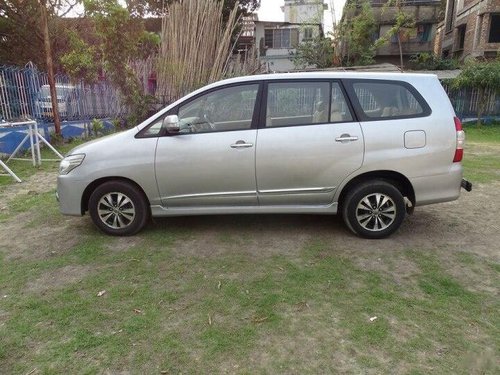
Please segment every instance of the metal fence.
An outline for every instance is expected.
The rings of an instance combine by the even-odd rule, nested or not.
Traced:
[[[480,97],[478,89],[453,89],[444,83],[443,86],[448,95],[457,115],[462,119],[472,119],[477,118]],[[482,117],[492,117],[496,118],[500,117],[500,96],[493,90],[486,90],[482,99],[484,106],[484,112],[482,113]]]
[[[52,103],[47,74],[39,71],[29,63],[25,68],[0,66],[0,121],[10,121],[29,118],[44,122],[51,122],[53,118],[52,109]],[[129,113],[120,99],[119,92],[105,81],[90,85],[79,82],[74,82],[64,75],[56,75],[57,106],[62,120],[87,120],[95,118],[120,117]]]
[[[38,71],[32,64],[28,64],[25,68],[0,66],[0,121],[12,121],[29,118],[42,122],[53,122],[51,97],[46,73]],[[105,81],[92,85],[71,81],[66,75],[56,75],[56,85],[58,109],[62,120],[89,120],[95,118],[110,118],[123,117],[128,114],[128,110],[121,100],[119,92]],[[444,87],[458,116],[463,119],[477,117],[479,97],[478,90],[468,89],[454,90],[444,83]],[[494,90],[489,90],[482,100],[487,102],[483,117],[500,117],[500,95],[496,94]]]

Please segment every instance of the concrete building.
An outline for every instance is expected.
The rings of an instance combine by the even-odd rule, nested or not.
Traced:
[[[294,70],[293,58],[296,52],[296,48],[299,44],[313,39],[318,36],[323,34],[323,13],[326,7],[322,0],[286,0],[283,9],[285,22],[276,22],[260,21],[254,17],[254,34],[255,44],[259,58],[269,72],[285,72]]]
[[[495,58],[499,52],[500,48],[500,0],[448,0],[447,3],[445,20],[439,26],[434,48],[435,53],[444,57],[456,58],[462,60],[468,57],[474,57]]]
[[[285,22],[293,23],[297,24],[308,23],[313,23],[320,24],[323,26],[324,18],[323,16],[326,5],[323,0],[285,0],[284,6],[281,8],[284,13],[284,18]]]
[[[441,0],[403,0],[403,9],[405,13],[412,15],[416,23],[416,27],[401,34],[403,57],[406,62],[411,55],[422,52],[433,52],[434,48],[434,38],[436,34],[438,23],[440,19],[440,12]],[[378,31],[376,37],[381,37],[387,34],[387,33],[395,23],[397,7],[384,7],[388,0],[371,0],[374,16],[378,25]],[[385,62],[399,64],[400,55],[398,41],[395,35],[385,44],[377,49],[375,59],[379,64]]]

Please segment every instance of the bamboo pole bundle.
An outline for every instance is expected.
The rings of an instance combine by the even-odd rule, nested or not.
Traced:
[[[238,2],[232,11],[227,22],[223,22],[222,16],[223,2],[216,0],[185,0],[171,6],[167,15],[162,19],[161,45],[157,65],[157,94],[164,102],[174,100],[191,91],[208,83],[220,80],[226,74],[232,52],[231,39],[238,21],[237,12]]]
[[[243,75],[251,75],[260,73],[264,72],[262,63],[258,57],[254,46],[248,50],[232,56],[228,63],[227,69],[226,70],[225,77],[235,77]]]

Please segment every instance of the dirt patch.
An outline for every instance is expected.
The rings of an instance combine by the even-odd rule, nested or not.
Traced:
[[[57,182],[57,171],[39,171],[25,180],[21,183],[12,184],[4,186],[0,190],[0,211],[7,209],[9,202],[16,197],[28,194],[38,194],[56,190]]]
[[[4,253],[6,260],[21,259],[37,260],[59,255],[66,253],[82,240],[81,235],[90,225],[87,221],[76,218],[65,218],[61,217],[56,224],[27,227],[26,223],[32,219],[32,212],[25,212],[12,217],[8,221],[1,224],[0,239],[0,249]]]
[[[330,305],[318,306],[312,305],[304,309],[284,312],[287,328],[283,327],[284,332],[279,335],[271,335],[261,334],[259,339],[255,345],[256,350],[250,353],[245,361],[241,364],[245,369],[252,368],[269,372],[292,374],[315,373],[363,373],[362,369],[358,367],[352,352],[352,346],[349,341],[347,331],[341,327],[340,318]],[[240,363],[235,362],[231,363],[222,363],[221,372],[232,373],[231,369],[239,368]],[[293,331],[293,340],[289,337]],[[325,316],[325,310],[329,312]]]
[[[95,267],[76,265],[68,265],[42,274],[39,278],[27,284],[26,290],[33,293],[42,294],[48,291],[64,288],[71,284],[79,282],[85,278]]]
[[[361,239],[351,234],[345,227],[339,217],[312,215],[252,215],[210,216],[158,219],[149,229],[177,232],[189,228],[192,232],[188,237],[175,243],[174,252],[180,256],[193,256],[212,257],[235,251],[260,257],[299,254],[307,244],[316,243],[321,245],[323,254],[345,254],[358,260],[360,265],[369,268],[378,266],[372,262],[374,254],[380,253],[385,259],[393,253],[400,254],[402,250],[409,249],[437,250],[448,249],[457,252],[467,252],[486,257],[497,263],[500,259],[500,224],[496,217],[500,211],[500,183],[476,185],[471,193],[463,192],[459,200],[442,204],[418,207],[413,215],[407,217],[399,231],[389,238],[379,241]],[[410,263],[400,265],[407,270],[401,276],[412,274],[415,270]],[[362,259],[370,259],[369,265]],[[381,262],[380,267],[388,267]]]
[[[4,254],[7,260],[16,259],[28,259],[35,260],[63,254],[83,240],[81,234],[87,232],[92,225],[88,220],[72,217],[51,215],[44,220],[45,213],[34,210],[30,210],[10,217],[0,224],[0,249]],[[21,184],[13,184],[5,186],[0,189],[0,213],[3,211],[8,212],[10,204],[15,197],[30,196],[56,191],[56,185],[57,171],[40,171],[24,180]],[[41,223],[37,225],[29,225],[35,219]],[[54,196],[53,204],[55,208],[57,204]]]
[[[500,211],[500,182],[486,184],[477,184],[471,193],[464,192],[458,201],[416,208],[415,215],[407,217],[400,230],[390,238],[380,241],[365,240],[352,235],[345,227],[339,217],[315,215],[251,215],[207,216],[158,219],[139,236],[114,240],[111,250],[125,250],[141,244],[148,232],[158,231],[173,234],[182,233],[171,248],[176,256],[218,257],[225,254],[236,253],[257,258],[284,255],[290,258],[298,257],[309,244],[321,244],[323,254],[346,255],[363,269],[386,270],[394,275],[396,282],[402,282],[406,277],[410,277],[417,271],[411,262],[402,261],[391,270],[386,262],[372,262],[378,257],[386,259],[407,249],[446,250],[476,254],[495,262],[500,261],[500,225],[497,216]],[[27,212],[10,218],[2,224],[0,232],[0,247],[7,258],[39,259],[66,252],[82,240],[84,235],[95,231],[89,218],[58,217],[47,224],[26,228],[25,224],[33,213]],[[40,172],[19,185],[10,185],[0,190],[0,202],[7,203],[23,191],[28,192],[43,193],[55,189],[56,172]]]
[[[138,246],[144,242],[144,238],[138,236],[133,237],[119,237],[113,238],[113,241],[108,241],[103,243],[104,248],[116,252],[122,252]],[[84,220],[88,222],[91,219],[87,216]],[[82,218],[78,219],[82,221]]]

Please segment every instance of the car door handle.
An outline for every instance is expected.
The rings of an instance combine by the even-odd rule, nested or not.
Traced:
[[[253,144],[251,143],[246,143],[245,141],[241,140],[238,141],[230,146],[232,148],[248,148],[253,147]]]
[[[359,140],[357,136],[351,136],[348,134],[342,134],[341,136],[336,138],[335,141],[338,142],[344,143],[345,142],[351,142]]]

